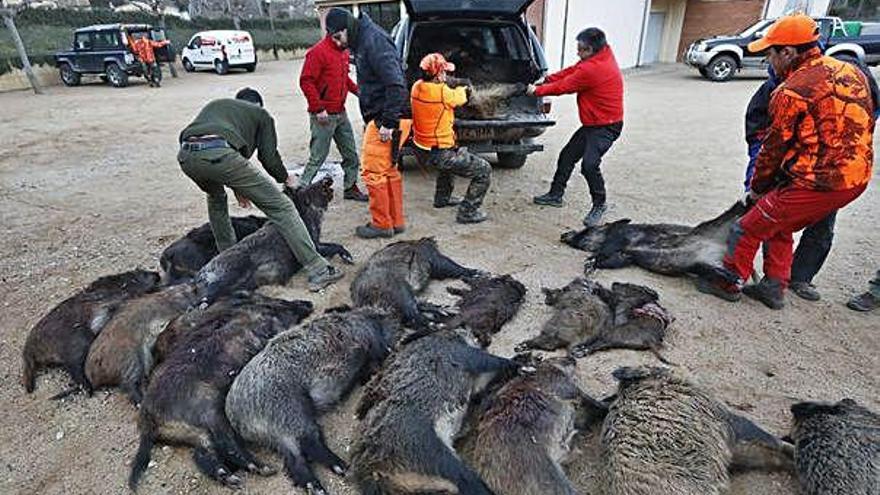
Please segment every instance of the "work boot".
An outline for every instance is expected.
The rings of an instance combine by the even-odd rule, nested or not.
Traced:
[[[699,277],[696,282],[696,287],[699,292],[715,296],[729,302],[738,302],[741,298],[741,292],[736,285],[721,281],[713,282]]]
[[[457,222],[463,224],[471,224],[480,223],[488,219],[487,214],[479,210],[475,209],[459,209],[456,219]]]
[[[435,197],[433,204],[433,208],[444,208],[459,205],[462,201],[461,197],[450,196],[450,197],[443,199]]]
[[[781,282],[777,280],[771,279],[765,276],[758,284],[751,284],[743,287],[742,292],[747,296],[762,303],[769,308],[777,310],[784,308],[784,297],[783,288]]]
[[[370,223],[365,225],[357,227],[355,231],[356,236],[364,239],[381,238],[391,238],[394,233],[394,229],[382,229],[375,227]]]
[[[368,202],[369,198],[367,195],[360,191],[356,183],[349,188],[344,191],[343,195],[343,199],[356,201],[359,202]]]
[[[543,195],[533,197],[533,203],[539,205],[549,206],[556,207],[563,207],[563,195],[555,193],[551,191]]]
[[[594,205],[588,213],[583,220],[584,226],[589,227],[598,225],[601,221],[608,208],[606,203],[601,203],[603,204]]]
[[[393,232],[395,235],[404,233],[406,231],[406,227],[404,226],[397,226],[393,227]]]
[[[877,309],[880,305],[880,298],[879,298],[870,292],[866,292],[854,297],[847,302],[847,307],[853,310],[863,312],[869,312]]]
[[[791,291],[803,299],[810,301],[818,301],[822,298],[815,286],[808,282],[794,281],[789,284],[789,290]]]
[[[344,276],[344,272],[331,265],[327,265],[323,270],[313,275],[309,276],[309,290],[312,292],[317,292],[339,280]]]

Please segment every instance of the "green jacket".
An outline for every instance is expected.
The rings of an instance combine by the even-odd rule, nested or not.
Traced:
[[[180,142],[192,136],[215,135],[221,136],[236,150],[248,160],[258,150],[258,159],[268,173],[279,183],[283,183],[288,177],[288,173],[277,150],[277,137],[273,119],[267,111],[258,105],[236,99],[219,99],[208,103],[197,116],[180,134]]]

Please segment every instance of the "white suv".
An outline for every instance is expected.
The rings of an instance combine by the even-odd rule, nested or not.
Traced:
[[[255,69],[257,64],[257,57],[252,36],[247,31],[223,30],[197,32],[183,49],[181,55],[182,63],[186,71],[192,72],[199,68],[211,68],[218,74],[226,74],[230,68],[242,68],[252,73]]]

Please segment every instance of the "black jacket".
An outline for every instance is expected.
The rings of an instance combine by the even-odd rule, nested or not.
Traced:
[[[376,125],[396,129],[408,99],[405,83],[402,63],[391,37],[365,14],[361,14],[358,20],[357,34],[350,47],[355,56],[361,113],[365,124],[376,119]]]

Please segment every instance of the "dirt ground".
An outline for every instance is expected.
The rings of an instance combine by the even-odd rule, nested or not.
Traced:
[[[300,62],[263,63],[255,74],[184,74],[156,91],[139,82],[124,90],[92,83],[78,88],[51,87],[42,98],[23,92],[0,94],[0,302],[0,494],[124,494],[129,462],[137,447],[136,412],[122,395],[110,390],[53,403],[47,399],[68,384],[60,371],[41,375],[35,394],[27,396],[19,384],[20,352],[29,328],[54,305],[99,276],[139,267],[155,268],[162,247],[207,219],[202,194],[180,173],[175,160],[177,133],[209,99],[230,96],[238,87],[251,86],[260,89],[277,121],[281,152],[291,167],[307,158],[308,129],[304,100],[294,82]],[[862,290],[880,264],[880,192],[874,187],[839,216],[834,251],[816,281],[824,300],[811,304],[789,296],[786,310],[775,312],[749,300],[733,305],[697,293],[689,281],[655,275],[636,269],[598,272],[595,277],[602,282],[625,281],[646,284],[661,292],[661,300],[676,316],[665,354],[728,403],[781,435],[788,429],[790,404],[801,399],[837,400],[847,396],[880,410],[880,314],[856,314],[843,306],[849,296]],[[628,217],[638,221],[695,223],[720,213],[739,196],[745,159],[742,116],[749,96],[761,81],[742,77],[725,84],[713,84],[678,66],[628,74],[626,130],[603,164],[613,205],[609,219]],[[486,204],[491,221],[474,227],[455,224],[452,212],[432,209],[433,176],[414,167],[406,173],[406,203],[409,231],[402,237],[436,236],[443,251],[464,264],[499,273],[511,273],[529,288],[526,305],[494,341],[492,351],[511,356],[514,344],[534,334],[550,312],[542,303],[540,287],[559,287],[582,273],[583,254],[558,243],[561,232],[578,226],[588,205],[584,180],[573,176],[564,209],[531,206],[530,197],[546,191],[558,152],[578,124],[572,96],[553,102],[557,125],[540,138],[547,147],[518,171],[496,170]],[[226,493],[225,489],[199,475],[185,448],[156,447],[140,493]],[[324,239],[345,244],[360,262],[385,242],[355,239],[352,229],[367,219],[367,206],[336,200],[325,220]],[[649,353],[613,350],[578,361],[582,388],[600,397],[614,389],[611,371],[622,365],[656,362]],[[304,276],[296,276],[287,287],[266,288],[268,294],[314,300],[318,310],[348,301],[347,285],[356,267],[343,267],[350,274],[339,284],[319,296],[306,293]],[[740,495],[794,495],[795,483],[787,474],[735,476],[732,493]],[[324,421],[332,448],[347,458],[355,423],[351,416],[358,392]],[[590,442],[578,442],[583,455],[572,466],[572,478],[588,494],[594,467]],[[248,476],[244,493],[265,494],[291,490],[282,474],[265,480]],[[333,494],[356,494],[353,486],[320,470]],[[450,302],[442,283],[434,283],[425,296],[439,302]],[[263,458],[280,465],[272,453],[260,452]],[[350,115],[357,115],[354,99],[350,101]]]

